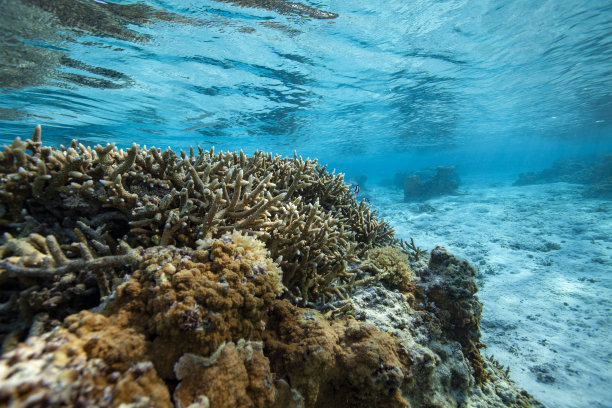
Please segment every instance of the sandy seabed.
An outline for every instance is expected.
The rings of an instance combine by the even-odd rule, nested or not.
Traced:
[[[484,305],[481,327],[484,342],[489,346],[483,351],[511,368],[511,377],[522,387],[550,408],[612,407],[612,201],[582,198],[580,185],[559,183],[515,187],[508,184],[489,186],[478,184],[464,186],[459,195],[442,197],[421,203],[404,203],[402,191],[378,187],[368,192],[372,204],[386,220],[394,226],[397,236],[406,239],[413,237],[418,246],[430,250],[437,245],[443,245],[453,253],[470,261],[478,270],[479,297]]]

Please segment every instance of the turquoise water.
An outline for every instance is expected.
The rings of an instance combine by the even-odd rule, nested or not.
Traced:
[[[56,145],[74,138],[92,144],[114,141],[122,147],[133,143],[179,148],[197,144],[225,150],[263,150],[286,155],[298,154],[317,158],[340,171],[382,178],[397,171],[435,165],[457,164],[464,175],[513,173],[544,168],[557,158],[612,150],[612,4],[608,1],[380,1],[358,2],[337,1],[294,3],[279,1],[154,1],[138,2],[1,0],[2,45],[0,83],[0,143],[30,134],[35,124],[43,124],[45,142]]]
[[[15,137],[28,138],[37,124],[43,124],[43,143],[58,146],[76,138],[86,144],[141,145],[187,149],[191,145],[227,150],[263,151],[314,158],[362,183],[360,198],[367,197],[405,239],[413,235],[424,248],[442,244],[476,265],[484,308],[482,333],[492,352],[511,368],[519,384],[551,407],[610,407],[612,368],[610,343],[612,284],[612,160],[594,168],[612,149],[612,2],[608,0],[427,1],[361,1],[205,0],[108,1],[98,0],[0,0],[0,145],[10,144]],[[453,164],[464,183],[458,196],[444,196],[424,203],[404,203],[401,188],[376,184],[403,172]],[[523,188],[510,186],[522,172],[548,169],[557,159],[592,160],[591,164],[557,166],[555,178],[541,172],[539,182],[566,182]],[[593,174],[600,175],[597,199],[582,195]]]

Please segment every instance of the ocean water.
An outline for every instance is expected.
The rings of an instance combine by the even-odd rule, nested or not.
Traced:
[[[586,173],[612,153],[612,4],[609,0],[475,1],[327,1],[241,0],[206,1],[0,0],[0,144],[10,144],[15,137],[27,138],[38,123],[43,125],[43,143],[58,146],[76,138],[86,144],[144,145],[187,149],[192,144],[224,150],[264,151],[313,158],[360,184],[360,197],[367,198],[404,238],[413,237],[424,249],[443,244],[478,266],[483,304],[483,337],[496,357],[510,367],[518,384],[552,407],[612,407],[612,209],[609,183],[598,187],[604,194],[583,194],[596,180],[577,177],[572,170],[529,186],[512,186],[522,172],[540,172],[563,160],[578,160]],[[454,166],[462,182],[457,193],[415,203],[404,201],[397,175],[440,166]]]

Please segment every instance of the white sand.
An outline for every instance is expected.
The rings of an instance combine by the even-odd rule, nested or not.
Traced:
[[[612,407],[612,202],[581,198],[580,186],[566,183],[551,184],[518,187],[504,186],[491,187],[465,186],[461,195],[444,197],[421,203],[403,203],[403,191],[377,187],[367,192],[379,214],[393,225],[398,236],[407,239],[412,236],[418,246],[430,250],[436,245],[444,246],[457,255],[466,258],[478,269],[479,297],[484,305],[482,324],[483,341],[489,346],[483,351],[511,368],[511,376],[517,383],[549,407]]]

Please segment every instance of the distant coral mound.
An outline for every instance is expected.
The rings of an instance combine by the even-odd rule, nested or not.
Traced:
[[[572,159],[557,160],[552,167],[536,172],[521,173],[513,184],[515,186],[561,182],[584,184],[583,196],[593,198],[612,198],[612,154],[608,154],[599,161]]]
[[[456,194],[460,181],[455,172],[455,166],[440,166],[431,171],[422,171],[405,175],[403,179],[404,201],[408,202],[413,201],[420,201],[444,195]]]
[[[42,146],[40,126],[30,140],[16,140],[0,154],[0,229],[5,235],[0,250],[0,334],[3,340],[0,361],[0,406],[302,407],[373,407],[542,406],[525,392],[517,389],[500,363],[481,355],[480,328],[481,303],[477,300],[474,267],[437,246],[429,255],[414,244],[396,240],[391,229],[363,202],[358,204],[341,177],[328,173],[314,161],[275,157],[263,154],[221,153],[200,150],[198,154],[131,147],[127,152],[111,146],[90,148],[77,143],[58,149]],[[394,310],[392,320],[376,312],[383,304]]]

